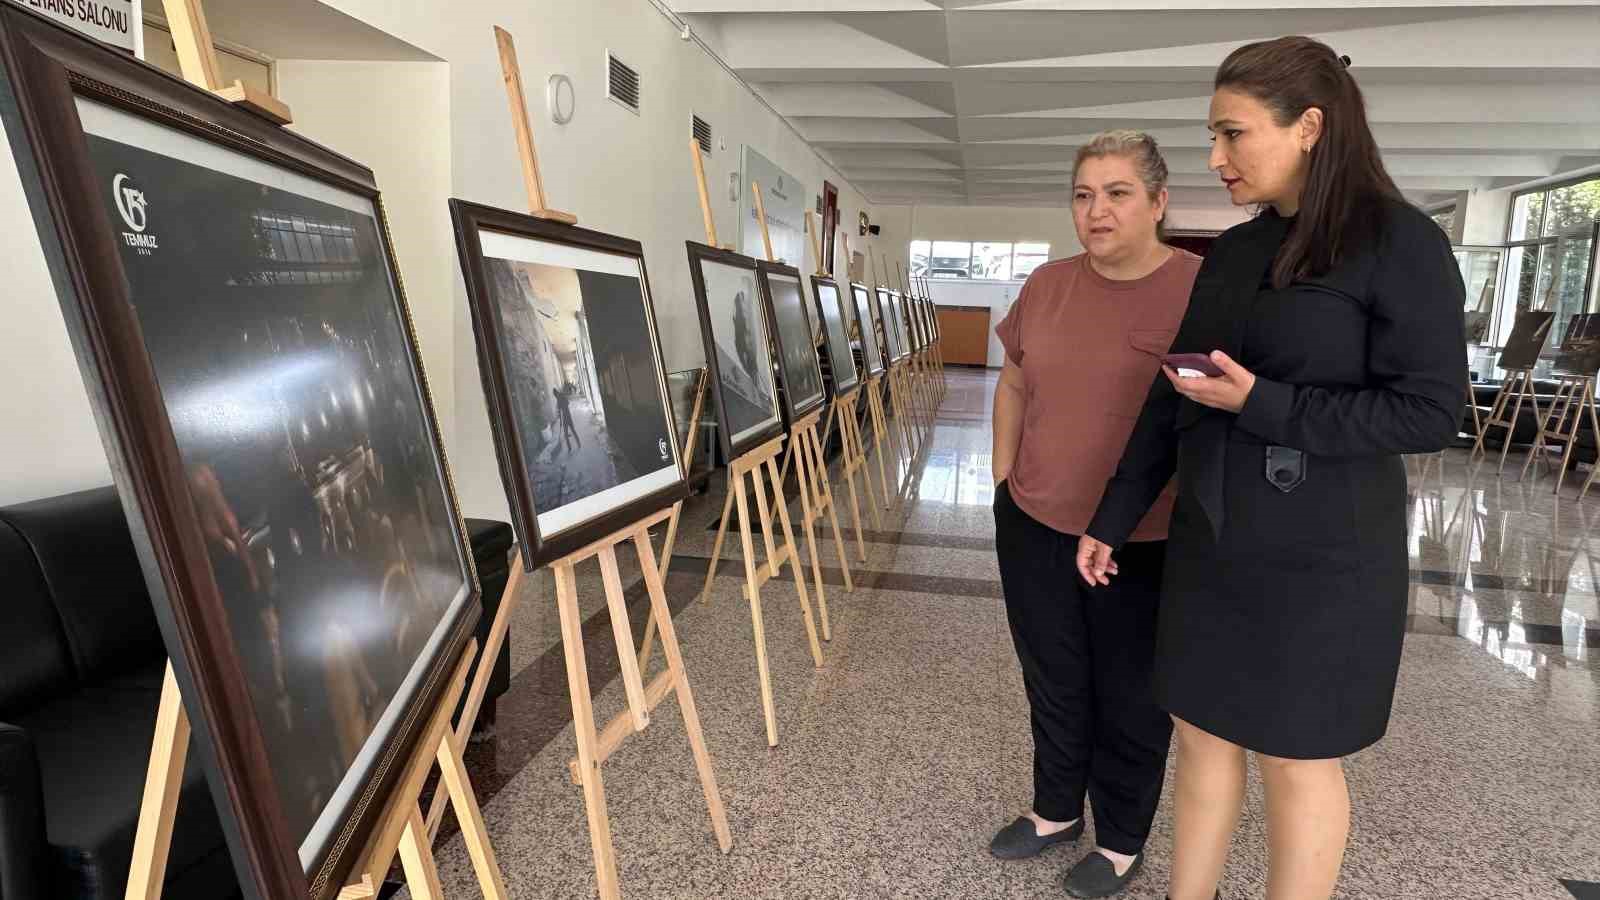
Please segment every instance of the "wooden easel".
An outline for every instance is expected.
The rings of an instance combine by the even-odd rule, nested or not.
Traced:
[[[578,757],[569,763],[573,779],[583,790],[600,898],[610,900],[620,897],[614,852],[600,766],[630,733],[646,728],[650,713],[671,692],[675,692],[719,847],[727,853],[733,842],[663,588],[682,502],[677,502],[549,564],[554,576]],[[581,615],[577,603],[575,566],[598,557],[628,708],[597,732],[586,664]],[[651,607],[651,631],[659,629],[668,669],[645,687],[636,653],[615,548],[629,540],[635,544]],[[494,30],[533,216],[575,225],[576,215],[546,209],[534,142],[523,99],[520,72],[512,36],[498,26]],[[487,691],[494,658],[500,653],[518,603],[525,570],[519,548],[456,732],[455,741],[465,743]],[[659,568],[648,531],[663,520],[670,520],[667,552]],[[437,836],[444,808],[436,795],[426,820],[429,837]],[[697,397],[687,452],[692,453],[700,405]],[[687,473],[687,455],[679,463]]]
[[[1539,422],[1538,433],[1521,473],[1524,479],[1536,460],[1548,461],[1546,451],[1554,445],[1561,444],[1562,451],[1553,492],[1559,494],[1566,473],[1570,465],[1582,423],[1587,412],[1596,446],[1600,448],[1600,425],[1594,410],[1596,375],[1559,375],[1557,390],[1544,417]]]
[[[821,446],[825,451],[836,417],[840,425],[841,473],[849,492],[853,522],[855,526],[859,557],[864,563],[867,559],[866,546],[855,479],[859,474],[863,483],[862,491],[870,502],[870,482],[865,473],[865,462],[860,449],[856,401],[860,388],[859,381],[856,389],[843,397],[837,393],[838,373],[834,372],[835,393],[829,404],[828,418],[822,433]],[[817,276],[831,277],[823,263],[821,242],[813,227],[814,213],[807,211],[805,217],[807,232],[811,239],[814,257],[817,261]],[[881,529],[881,519],[877,507],[869,503],[876,528]],[[842,316],[844,312],[845,293],[850,287],[846,279],[845,290],[838,293]],[[825,463],[822,468],[823,479],[827,479]]]
[[[897,362],[887,362],[889,396],[893,410],[893,417],[897,425],[896,437],[902,439],[906,454],[906,471],[910,470],[912,462],[920,451],[917,427],[911,420],[916,416],[914,405],[909,396],[908,380],[909,356]],[[883,325],[887,333],[893,326],[892,310]],[[887,285],[887,266],[885,261],[885,276],[881,283]],[[879,283],[875,277],[874,292]]]
[[[208,27],[201,0],[163,0],[163,6],[184,79],[247,111],[280,125],[291,124],[292,116],[289,107],[271,95],[260,92],[238,80],[229,85],[222,84],[214,43]]]
[[[418,805],[423,782],[437,760],[445,789],[434,797],[441,810],[446,796],[454,807],[484,896],[490,900],[503,900],[508,895],[461,754],[471,723],[458,735],[448,728],[476,649],[476,640],[468,643],[409,761],[359,862],[338,895],[339,900],[375,898],[398,853],[412,894],[419,900],[435,900],[442,896],[430,841]],[[185,767],[191,728],[170,661],[165,673],[125,897],[129,900],[159,900],[163,887],[175,815]],[[241,83],[221,86],[216,53],[200,0],[164,0],[164,9],[185,80],[277,125],[288,125],[293,119],[288,106]]]
[[[475,654],[476,642],[471,640],[455,664],[444,694],[436,705],[362,854],[338,895],[338,900],[376,898],[398,853],[412,895],[420,900],[441,900],[442,893],[432,847],[418,804],[425,780],[436,760],[443,774],[440,798],[448,797],[462,825],[462,833],[484,897],[488,900],[505,900],[508,895],[462,756],[463,740],[448,727]],[[182,786],[191,728],[170,662],[163,680],[148,771],[133,845],[132,860],[125,897],[129,900],[159,900],[162,894],[176,810]]]
[[[881,404],[883,372],[875,376],[867,374],[867,357],[863,343],[862,358],[862,384],[852,403],[852,425],[865,476],[867,499],[872,506],[876,527],[881,528],[878,509],[871,499],[870,469],[866,469],[866,459],[860,423],[869,418],[874,432],[874,454],[877,460],[884,508],[888,508],[891,502],[884,460],[884,448],[888,433]],[[860,317],[860,309],[855,306],[852,287],[852,309],[859,340],[866,341],[866,331],[873,330],[873,342],[879,349],[879,354],[887,371],[887,351],[877,337],[869,311],[864,322]],[[841,228],[842,248],[847,261],[853,259],[849,247],[849,231]],[[865,416],[855,410],[863,393],[868,399],[868,410]],[[869,308],[876,304],[876,294],[870,294]]]
[[[746,579],[745,593],[750,605],[762,702],[769,746],[777,746],[778,738],[759,589],[777,576],[783,563],[790,563],[815,666],[821,669],[823,661],[806,585],[782,491],[782,479],[776,459],[786,439],[781,435],[728,463],[728,488],[702,595],[703,601],[709,602],[723,543],[726,537],[730,512],[736,500]],[[719,246],[698,140],[689,141],[709,246]],[[758,508],[767,558],[757,573],[750,515],[745,490],[745,478],[749,478]],[[769,512],[762,471],[765,467],[777,491],[776,509],[784,540],[781,551],[774,547],[772,518]]]
[[[1524,399],[1530,404],[1537,424],[1540,429],[1544,428],[1545,416],[1541,411],[1534,387],[1532,367],[1510,370],[1497,393],[1490,415],[1483,423],[1474,445],[1470,458],[1476,458],[1481,454],[1485,454],[1485,441],[1491,428],[1500,427],[1506,431],[1499,461],[1498,471],[1503,474],[1503,469]],[[1507,406],[1512,410],[1507,418]]]

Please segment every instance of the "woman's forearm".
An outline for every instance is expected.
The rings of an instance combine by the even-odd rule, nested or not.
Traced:
[[[992,473],[996,484],[1007,478],[1015,461],[1020,442],[1025,398],[1021,381],[1021,372],[1008,359],[996,389],[993,405]]]

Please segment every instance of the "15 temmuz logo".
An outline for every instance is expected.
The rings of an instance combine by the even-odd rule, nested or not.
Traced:
[[[129,176],[120,172],[113,178],[112,187],[114,203],[121,218],[129,230],[120,233],[127,246],[134,248],[140,256],[150,256],[159,246],[156,236],[145,232],[148,226],[147,201],[143,192]]]

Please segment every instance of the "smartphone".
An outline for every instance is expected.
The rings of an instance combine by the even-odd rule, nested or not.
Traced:
[[[1222,370],[1213,363],[1208,354],[1194,353],[1182,353],[1178,354],[1166,354],[1162,359],[1164,366],[1175,370],[1180,377],[1218,377],[1224,374]]]

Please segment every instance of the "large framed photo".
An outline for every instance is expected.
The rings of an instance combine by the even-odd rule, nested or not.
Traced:
[[[826,398],[816,350],[812,323],[798,270],[785,264],[762,261],[758,263],[758,276],[769,319],[774,326],[783,386],[783,406],[787,423],[792,424],[822,405]]]
[[[1503,348],[1497,364],[1500,368],[1509,370],[1530,368],[1537,364],[1539,357],[1549,342],[1550,331],[1554,318],[1553,311],[1524,310],[1516,314],[1512,330]]]
[[[882,375],[885,370],[884,356],[878,341],[876,323],[878,316],[876,312],[877,306],[867,286],[857,283],[850,283],[857,337],[860,342],[864,367],[868,378],[875,378]]]
[[[0,6],[0,106],[142,565],[209,786],[245,895],[256,900],[334,897],[362,851],[480,615],[476,579],[374,178],[368,169],[112,50],[6,4]]]
[[[528,572],[684,498],[686,487],[641,244],[631,240],[454,199],[450,205],[469,296],[480,365],[504,483],[522,544],[522,560]]]
[[[939,341],[942,333],[941,324],[938,315],[938,308],[936,303],[930,298],[925,298],[925,304],[931,328],[932,337],[935,342]]]
[[[1600,314],[1577,314],[1572,317],[1559,345],[1553,372],[1557,374],[1577,376],[1593,376],[1600,370]]]
[[[829,276],[812,276],[812,287],[820,320],[823,326],[824,346],[828,356],[833,379],[833,389],[836,396],[847,396],[859,386],[859,377],[849,339],[849,319],[838,283]]]
[[[902,301],[911,337],[911,343],[914,351],[920,353],[926,349],[928,341],[922,316],[921,303],[910,294],[903,296]]]
[[[730,461],[782,434],[784,424],[777,400],[767,322],[757,277],[757,262],[750,257],[687,241],[689,263],[703,335],[707,364],[711,371],[711,388],[716,401],[718,429],[725,459]]]
[[[891,365],[900,362],[908,356],[910,351],[907,344],[902,315],[898,311],[899,306],[895,293],[886,288],[878,287],[876,291],[885,341],[888,351],[888,360]]]

